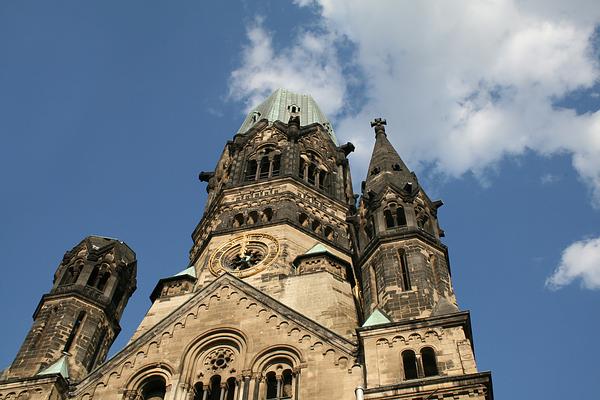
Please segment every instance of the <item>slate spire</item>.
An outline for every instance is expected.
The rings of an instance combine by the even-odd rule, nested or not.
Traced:
[[[385,186],[395,186],[396,188],[411,192],[417,188],[418,184],[416,176],[408,168],[389,141],[385,130],[386,120],[377,117],[371,124],[375,131],[376,140],[370,162],[367,177],[363,187],[363,193],[367,195],[370,191],[375,194],[379,193]]]

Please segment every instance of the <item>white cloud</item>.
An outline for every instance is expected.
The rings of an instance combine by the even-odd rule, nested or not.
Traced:
[[[298,6],[315,6],[321,16],[319,31],[302,31],[293,45],[280,49],[273,49],[270,36],[259,24],[249,29],[250,45],[245,49],[242,66],[232,74],[232,95],[255,103],[278,85],[313,93],[330,117],[340,113],[335,126],[339,137],[356,142],[358,153],[353,156],[354,168],[364,169],[373,139],[367,122],[375,116],[387,118],[389,136],[411,167],[433,166],[435,172],[456,178],[469,171],[481,177],[504,157],[519,155],[530,150],[546,156],[565,152],[571,154],[573,166],[591,190],[594,204],[600,207],[600,112],[578,115],[572,110],[553,107],[554,102],[574,90],[592,87],[600,78],[597,54],[592,54],[591,40],[596,26],[600,21],[600,8],[595,0],[579,0],[567,2],[557,0],[423,1],[380,0],[376,3],[359,0],[295,0]],[[343,75],[337,49],[340,39],[349,40],[356,48],[352,61],[363,74],[366,99],[364,106],[351,114],[343,113],[343,98],[348,91],[352,92],[352,79]]]
[[[547,174],[543,174],[540,178],[540,182],[544,185],[549,185],[558,182],[562,178],[558,175],[553,174],[549,173],[545,173]]]
[[[546,286],[552,289],[559,289],[569,284],[578,279],[580,279],[583,287],[589,289],[600,289],[600,237],[580,241],[573,243],[563,251],[561,261],[557,269],[546,281]]]
[[[294,91],[311,94],[325,113],[333,116],[341,109],[345,95],[346,88],[341,68],[337,60],[333,36],[305,31],[300,32],[293,43],[283,49],[273,49],[272,36],[263,26],[261,19],[257,19],[247,30],[249,43],[243,50],[241,67],[232,72],[230,84],[230,96],[235,99],[245,101],[248,110],[253,106],[261,102],[277,88],[284,88]]]

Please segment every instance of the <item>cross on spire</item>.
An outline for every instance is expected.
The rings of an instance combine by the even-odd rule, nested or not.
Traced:
[[[374,127],[376,135],[379,133],[381,133],[385,134],[385,125],[387,124],[385,119],[380,118],[376,118],[370,123],[372,128],[373,127]]]

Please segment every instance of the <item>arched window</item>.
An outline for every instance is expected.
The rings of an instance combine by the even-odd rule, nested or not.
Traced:
[[[94,287],[98,279],[99,271],[100,273],[99,268],[98,266],[94,266],[94,267],[91,274],[90,275],[86,284],[86,286]]]
[[[299,223],[304,227],[307,227],[309,224],[309,219],[307,215],[303,213],[300,213],[298,219]]]
[[[426,347],[421,350],[421,358],[423,366],[424,375],[427,377],[431,376],[435,376],[439,374],[437,364],[435,352],[432,348]]]
[[[300,159],[299,168],[299,176],[301,180],[305,180],[306,172],[306,161],[302,158]]]
[[[399,226],[406,226],[407,224],[406,215],[403,207],[402,206],[398,206],[396,210],[396,214],[397,224]]]
[[[406,380],[413,379],[418,379],[418,373],[416,357],[415,352],[411,350],[405,350],[402,354],[402,358],[404,373],[404,377]]]
[[[252,158],[247,161],[245,176],[245,181],[251,181],[279,176],[281,172],[281,154],[274,148],[267,147],[259,150],[258,154],[251,156]]]
[[[316,179],[316,175],[317,169],[315,165],[314,164],[310,164],[308,168],[307,179],[308,183],[312,185],[315,185]]]
[[[271,177],[279,176],[281,168],[281,156],[280,154],[276,154],[273,158],[272,165]]]
[[[262,221],[265,222],[269,222],[272,220],[273,214],[273,210],[270,208],[266,208],[263,210],[262,217]]]
[[[386,229],[391,229],[397,227],[402,227],[407,225],[406,217],[404,207],[395,203],[391,203],[384,211],[384,216],[386,224]]]
[[[235,215],[233,219],[233,223],[232,226],[235,227],[233,228],[242,226],[244,223],[244,218],[243,214],[239,213]]]
[[[322,227],[320,221],[316,220],[315,219],[312,223],[312,229],[315,233],[320,234],[322,230]]]
[[[106,285],[111,274],[107,271],[103,271],[101,272],[100,272],[96,287],[99,290],[103,292],[106,287]]]
[[[274,399],[278,399],[278,382],[276,376],[276,372],[272,371],[268,373],[267,374],[265,378],[266,388],[266,399],[269,400]]]
[[[258,167],[257,161],[255,160],[249,160],[247,163],[245,177],[245,181],[252,181],[257,179],[256,175]]]
[[[237,385],[236,379],[234,377],[230,377],[227,381],[226,388],[226,393],[225,400],[235,400],[236,391]]]
[[[194,385],[194,400],[204,400],[204,393],[205,389],[203,383],[201,382],[199,382]]]
[[[208,396],[207,400],[221,400],[221,377],[218,375],[214,375],[210,380],[209,396]]]
[[[77,280],[81,271],[81,265],[73,265],[68,267],[65,271],[61,280],[60,285],[67,285],[71,284],[76,283]]]
[[[325,227],[324,232],[325,237],[329,240],[334,240],[335,234],[334,236],[334,231],[332,228],[328,226],[329,227]]]
[[[94,266],[91,274],[90,275],[86,284],[87,286],[95,288],[101,291],[105,289],[107,283],[110,276],[110,273],[107,271],[102,271],[99,266]]]
[[[268,178],[270,173],[270,165],[271,163],[268,155],[264,155],[261,160],[260,165],[259,179],[261,179]]]
[[[284,399],[291,399],[293,394],[293,376],[292,371],[288,369],[283,372],[282,377],[282,383],[281,398]]]
[[[238,386],[235,378],[233,377],[228,378],[225,382],[222,382],[221,376],[215,375],[211,377],[209,386],[204,386],[202,382],[199,382],[194,385],[194,400],[235,400],[237,392]]]
[[[424,209],[424,208],[419,206],[415,210],[417,226],[422,229],[431,234],[434,234],[432,223],[428,210]]]
[[[293,349],[287,346],[282,346],[281,348],[275,349],[270,349],[261,356],[256,362],[256,367],[252,369],[260,372],[260,378],[257,379],[258,389],[258,397],[253,397],[262,400],[297,400],[297,395],[300,384],[300,369],[296,367],[300,362],[299,354]]]
[[[264,379],[265,385],[265,389],[264,400],[288,400],[294,398],[294,375],[290,367],[282,371],[281,372],[281,367],[277,372],[271,371],[266,374]]]
[[[329,174],[325,171],[320,171],[319,174],[318,185],[319,189],[324,190],[328,189],[329,185],[328,186]]]
[[[387,210],[384,210],[384,215],[386,223],[386,228],[390,229],[391,228],[395,227],[395,222],[391,212],[389,209],[385,209]]]
[[[257,211],[253,211],[248,214],[247,224],[253,224],[257,223],[259,219],[258,213]]]
[[[166,388],[166,383],[163,378],[154,376],[147,379],[142,385],[140,389],[141,400],[162,400],[165,398]]]

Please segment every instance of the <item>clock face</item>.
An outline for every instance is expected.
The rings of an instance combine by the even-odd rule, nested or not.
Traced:
[[[230,273],[239,277],[247,277],[263,270],[271,264],[276,258],[279,253],[279,245],[276,239],[269,235],[256,233],[239,236],[224,244],[210,257],[209,268],[214,275],[219,275],[225,271]]]

